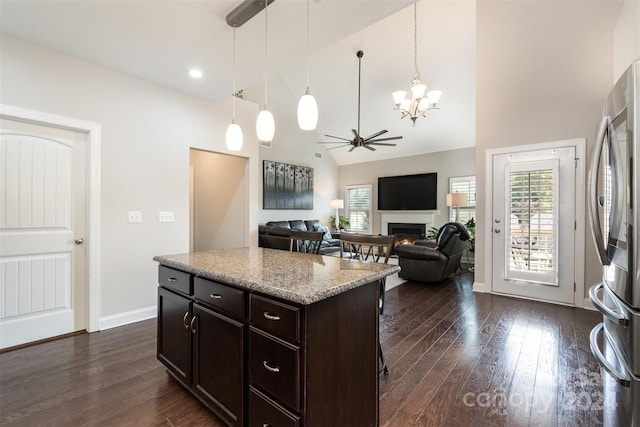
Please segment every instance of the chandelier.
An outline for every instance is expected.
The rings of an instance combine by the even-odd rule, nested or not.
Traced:
[[[423,115],[428,110],[437,109],[439,100],[442,92],[438,90],[433,90],[425,94],[427,86],[420,81],[420,75],[417,64],[417,0],[414,4],[414,77],[412,81],[411,94],[411,98],[405,98],[407,91],[397,91],[392,94],[394,99],[395,107],[393,107],[401,112],[403,118],[407,116],[412,120],[414,127],[418,117]]]

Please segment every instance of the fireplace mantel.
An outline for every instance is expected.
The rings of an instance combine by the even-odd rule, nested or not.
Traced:
[[[435,217],[438,211],[390,211],[381,213],[382,223],[381,230],[381,234],[388,235],[388,223],[408,223],[425,224],[427,230],[435,225]]]

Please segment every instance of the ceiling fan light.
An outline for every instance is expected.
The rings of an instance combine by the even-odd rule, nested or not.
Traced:
[[[404,100],[406,95],[406,91],[396,91],[392,93],[393,99],[394,97],[394,102],[396,106],[400,106],[400,105]]]
[[[310,93],[308,87],[306,92],[299,100],[297,112],[297,118],[300,129],[305,130],[313,130],[316,128],[318,120],[318,106],[316,100]]]
[[[228,127],[226,133],[226,142],[227,148],[231,151],[237,151],[241,150],[243,143],[243,135],[242,130],[240,126],[233,121]]]
[[[257,118],[256,127],[256,131],[258,140],[266,142],[272,141],[275,133],[275,123],[274,118],[271,112],[265,109],[259,113]]]

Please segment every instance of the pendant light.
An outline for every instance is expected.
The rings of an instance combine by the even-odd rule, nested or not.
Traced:
[[[258,115],[256,125],[256,131],[258,140],[265,142],[271,142],[274,136],[275,130],[275,125],[274,118],[271,112],[267,110],[267,94],[268,90],[267,79],[267,35],[268,29],[267,25],[268,21],[267,16],[267,10],[268,2],[265,0],[265,38],[264,36],[265,44],[265,77],[264,86],[265,84],[264,93],[265,97],[264,108]]]
[[[226,133],[226,142],[227,148],[231,151],[237,151],[241,150],[243,143],[243,135],[242,130],[239,125],[235,122],[236,114],[236,74],[236,27],[233,25],[233,58],[232,62],[233,72],[232,86],[233,92],[232,96],[233,114],[232,122],[228,127]]]
[[[311,95],[309,87],[309,29],[310,25],[309,14],[309,4],[310,0],[307,0],[306,18],[307,22],[307,50],[306,73],[306,89],[304,94],[300,99],[298,104],[297,115],[298,123],[301,130],[315,130],[318,120],[318,107],[315,98]]]

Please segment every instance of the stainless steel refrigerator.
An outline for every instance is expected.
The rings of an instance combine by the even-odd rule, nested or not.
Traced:
[[[640,120],[640,60],[635,60],[616,84],[607,99],[599,128],[589,176],[589,210],[592,234],[603,269],[602,282],[593,285],[590,290],[590,298],[604,318],[592,331],[590,337],[591,351],[603,369],[602,376],[603,394],[601,402],[605,426],[640,426],[640,191],[640,140],[638,136],[638,124]]]

